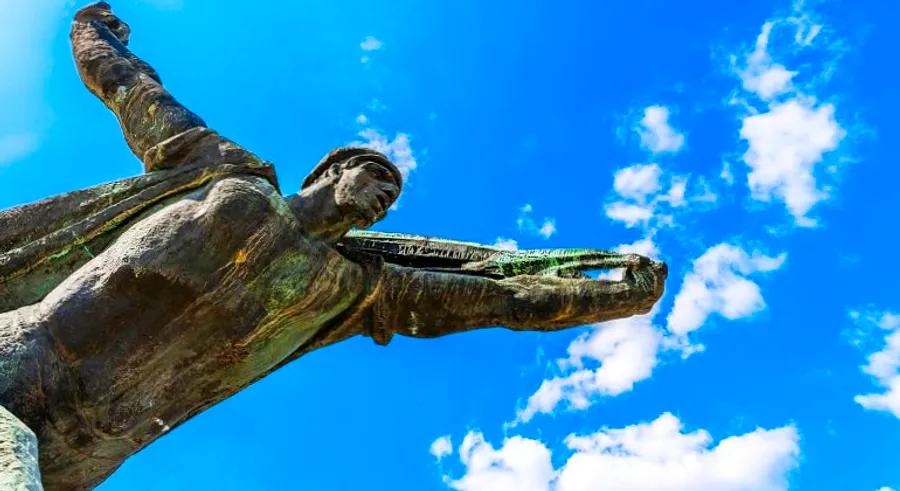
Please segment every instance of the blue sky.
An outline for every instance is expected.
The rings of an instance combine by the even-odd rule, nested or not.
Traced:
[[[132,458],[99,489],[530,490],[900,490],[900,311],[897,214],[900,210],[895,145],[900,107],[896,46],[900,46],[900,3],[883,1],[835,2],[586,2],[297,2],[260,8],[233,1],[144,0],[112,4],[132,28],[132,48],[157,68],[170,90],[213,127],[277,164],[282,189],[292,193],[319,157],[335,146],[360,141],[390,153],[409,175],[400,203],[377,228],[527,248],[583,246],[635,250],[664,259],[671,265],[666,295],[650,316],[548,334],[487,330],[432,340],[395,339],[386,349],[360,338],[308,355],[185,424]],[[138,173],[141,167],[123,142],[115,120],[80,84],[69,55],[67,24],[78,5],[65,0],[41,0],[5,5],[0,32],[0,209]]]

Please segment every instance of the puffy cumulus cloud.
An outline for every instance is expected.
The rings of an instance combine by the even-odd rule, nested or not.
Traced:
[[[737,73],[742,81],[744,89],[755,94],[762,99],[769,100],[775,96],[785,92],[791,88],[791,81],[797,72],[788,70],[782,65],[774,62],[768,51],[769,41],[775,21],[769,21],[764,24],[756,40],[754,50],[746,58],[745,67],[737,69]]]
[[[626,227],[631,228],[640,225],[646,226],[654,216],[654,208],[650,206],[624,202],[625,201],[616,201],[605,206],[605,213],[611,220],[623,223]]]
[[[708,432],[701,430],[685,434],[681,421],[671,414],[665,413],[654,421],[618,429],[606,430],[587,436],[570,436],[566,441],[567,446],[576,452],[560,471],[555,490],[560,491],[644,490],[649,491],[710,491],[727,489],[765,491],[786,490],[788,486],[787,474],[798,465],[799,437],[795,427],[787,426],[770,430],[760,429],[742,435],[725,438],[711,449],[712,439]]]
[[[432,455],[439,461],[453,452],[453,447],[450,435],[447,435],[436,438],[431,444],[429,450]]]
[[[867,409],[886,411],[900,418],[900,314],[888,312],[871,312],[865,313],[851,312],[851,317],[856,323],[869,327],[873,326],[885,332],[883,349],[868,355],[867,364],[862,367],[863,372],[873,377],[879,385],[883,388],[883,392],[855,396],[855,401]]]
[[[551,461],[551,452],[541,442],[521,437],[513,437],[506,440],[500,449],[496,449],[484,439],[483,433],[470,432],[465,437],[459,449],[460,460],[467,470],[464,476],[455,480],[446,479],[452,489],[463,491],[539,491],[550,490],[549,485],[555,474]]]
[[[800,72],[790,70],[773,59],[773,36],[786,31],[793,35],[786,38],[787,43],[781,43],[776,50],[785,56],[811,46],[822,31],[823,25],[818,23],[810,13],[803,10],[804,2],[797,1],[793,4],[791,13],[787,16],[773,19],[764,23],[756,39],[753,50],[744,56],[743,63],[739,65],[736,55],[732,57],[733,69],[741,80],[744,89],[767,101],[796,89],[792,81]]]
[[[646,202],[648,196],[652,195],[659,192],[661,188],[660,180],[662,173],[661,167],[654,163],[649,164],[640,164],[620,169],[614,175],[614,181],[613,185],[614,189],[621,197],[634,200],[638,202]]]
[[[375,51],[381,49],[384,45],[382,41],[371,35],[367,35],[364,39],[360,44],[360,48],[364,51]]]
[[[835,105],[821,102],[810,91],[814,84],[794,82],[804,74],[806,79],[823,78],[833,67],[829,65],[813,73],[805,74],[790,70],[774,60],[774,51],[787,58],[811,46],[822,30],[822,25],[815,23],[811,16],[801,10],[802,3],[796,3],[792,15],[765,22],[756,40],[755,46],[740,65],[732,58],[734,69],[746,91],[758,98],[761,104],[746,104],[747,113],[742,118],[740,136],[748,145],[742,161],[749,167],[747,182],[753,199],[766,202],[777,200],[782,202],[798,226],[816,226],[816,221],[808,216],[812,208],[818,203],[828,198],[828,187],[818,182],[823,176],[820,170],[829,153],[836,150],[847,134],[835,117]],[[773,47],[773,37],[777,34],[793,34],[780,37],[787,42]]]
[[[658,259],[660,255],[660,252],[652,236],[648,236],[631,243],[621,244],[614,248],[615,251],[621,253],[632,253],[642,255],[654,259]]]
[[[771,271],[779,269],[786,258],[786,253],[772,258],[758,252],[748,253],[743,248],[731,244],[723,243],[710,248],[693,261],[692,269],[685,277],[667,319],[668,330],[677,337],[684,338],[691,332],[701,327],[712,313],[718,314],[730,320],[746,317],[765,309],[765,302],[758,285],[746,277],[752,274]]]
[[[392,140],[388,136],[373,128],[366,128],[359,132],[358,136],[364,139],[360,141],[356,141],[350,144],[370,148],[386,155],[397,167],[403,176],[404,180],[408,179],[409,175],[417,166],[417,162],[410,145],[410,138],[408,134],[404,133],[397,133]]]
[[[639,227],[650,230],[672,225],[674,221],[674,209],[683,207],[693,202],[716,202],[716,197],[705,180],[698,180],[700,192],[694,192],[688,195],[689,176],[674,174],[664,178],[664,171],[657,163],[631,165],[617,170],[614,175],[613,187],[615,194],[614,200],[607,204],[604,210],[607,217],[630,228]]]
[[[666,320],[666,328],[655,325],[652,320],[656,312],[595,325],[593,330],[577,338],[568,346],[568,357],[556,362],[563,374],[545,379],[517,412],[513,425],[528,422],[538,414],[549,414],[561,407],[578,410],[589,408],[599,397],[618,395],[632,390],[635,384],[650,377],[664,350],[678,350],[684,357],[703,349],[702,345],[692,345],[687,335],[703,326],[711,315],[716,314],[730,320],[751,316],[766,307],[759,285],[747,277],[755,274],[779,269],[787,257],[784,253],[774,258],[755,251],[751,253],[736,245],[723,243],[710,248],[693,261],[692,268],[685,277]],[[657,253],[651,237],[619,247],[623,251],[633,251],[650,255]]]
[[[597,325],[590,332],[579,337],[568,346],[568,358],[558,361],[559,365],[571,373],[544,380],[536,392],[529,397],[524,407],[517,412],[515,423],[526,423],[539,413],[552,413],[561,403],[572,409],[584,409],[590,406],[597,396],[613,396],[632,390],[636,382],[649,378],[658,362],[657,356],[663,336],[661,332],[652,325],[651,314],[616,320]]]
[[[742,160],[750,167],[747,179],[753,198],[762,201],[770,201],[773,197],[782,201],[799,226],[814,226],[816,221],[806,216],[814,205],[828,197],[826,192],[819,187],[815,175],[815,167],[822,162],[825,154],[837,148],[846,133],[836,121],[833,104],[817,104],[814,99],[798,97],[772,106],[768,112],[748,116],[743,119],[740,136],[749,143]]]
[[[543,442],[517,436],[506,439],[497,450],[479,432],[469,432],[460,451],[460,459],[466,471],[460,479],[446,478],[450,488],[465,491],[530,490],[543,491],[698,491],[739,490],[776,491],[788,489],[788,475],[798,465],[799,449],[799,436],[796,428],[790,425],[773,429],[760,428],[745,434],[724,438],[714,445],[711,435],[705,430],[686,432],[681,421],[671,413],[664,413],[652,422],[637,424],[615,429],[604,429],[585,436],[570,435],[565,441],[567,460],[560,468],[554,469],[551,462],[552,453]]]
[[[519,215],[516,222],[519,230],[524,232],[543,237],[544,239],[548,239],[557,232],[555,221],[553,218],[545,217],[539,226],[533,217],[533,206],[530,204],[526,204],[519,208]]]
[[[669,122],[670,110],[666,107],[658,105],[652,105],[644,109],[642,118],[634,128],[641,138],[641,146],[655,154],[662,153],[674,153],[680,151],[685,141],[684,135],[673,128]]]

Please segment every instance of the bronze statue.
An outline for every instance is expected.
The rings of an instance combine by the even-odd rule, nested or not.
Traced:
[[[663,292],[666,266],[639,256],[584,249],[510,252],[470,243],[360,231],[381,219],[401,191],[401,175],[385,155],[363,148],[342,148],[329,153],[305,180],[300,194],[281,196],[272,165],[206,127],[202,119],[178,103],[164,88],[156,71],[128,50],[129,29],[102,1],[77,12],[70,35],[76,64],[84,84],[118,117],[128,144],[144,165],[146,174],[0,212],[0,467],[20,488],[57,490],[88,489],[97,485],[128,458],[170,429],[301,355],[361,333],[385,345],[394,334],[427,338],[483,327],[504,326],[512,329],[548,331],[648,312]],[[584,270],[626,268],[622,281],[592,280]],[[34,467],[34,444],[39,449],[40,475]]]

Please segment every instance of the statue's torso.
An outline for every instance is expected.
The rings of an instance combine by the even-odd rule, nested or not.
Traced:
[[[106,476],[126,457],[192,415],[240,389],[284,359],[357,300],[366,284],[362,269],[322,242],[305,239],[281,197],[266,180],[251,176],[222,178],[142,217],[103,251],[54,289],[40,304],[0,315],[0,330],[16,328],[18,344],[29,348],[17,352],[25,370],[0,389],[0,403],[14,411],[17,404],[46,403],[45,421],[28,421],[41,439],[42,467],[47,488],[64,488],[66,481],[83,482],[86,475]],[[23,390],[41,379],[54,384]],[[14,397],[46,401],[8,400]]]

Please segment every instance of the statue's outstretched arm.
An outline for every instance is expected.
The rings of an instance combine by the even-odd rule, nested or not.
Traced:
[[[33,432],[14,415],[0,405],[0,489],[22,491],[42,491],[41,477],[38,463],[37,440]]]
[[[73,21],[70,34],[75,62],[80,76],[87,88],[105,104],[118,118],[129,147],[144,164],[145,170],[149,171],[189,164],[205,163],[210,164],[258,161],[252,154],[208,129],[201,118],[181,104],[164,88],[156,71],[127,48],[130,34],[130,27],[111,12],[110,5],[105,2],[99,2],[79,10]]]
[[[418,271],[406,268],[390,267],[387,274],[391,279],[389,289],[374,307],[375,324],[366,328],[377,341],[386,341],[392,331],[402,335],[428,338],[485,327],[503,326],[514,330],[550,331],[648,313],[661,295],[666,275],[665,268],[658,263],[646,266],[651,283],[647,285],[638,283],[633,276],[617,281],[523,275],[519,277],[497,280],[473,276]]]
[[[346,254],[367,256],[372,261],[383,262],[379,281],[347,324],[359,326],[379,343],[387,343],[392,333],[427,338],[484,327],[502,326],[517,330],[549,331],[647,313],[662,295],[667,274],[666,265],[634,254],[622,254],[590,249],[571,249],[507,252],[475,244],[392,234],[356,233],[344,240],[340,248]],[[621,280],[594,279],[583,273],[587,271],[620,268],[625,270]]]

